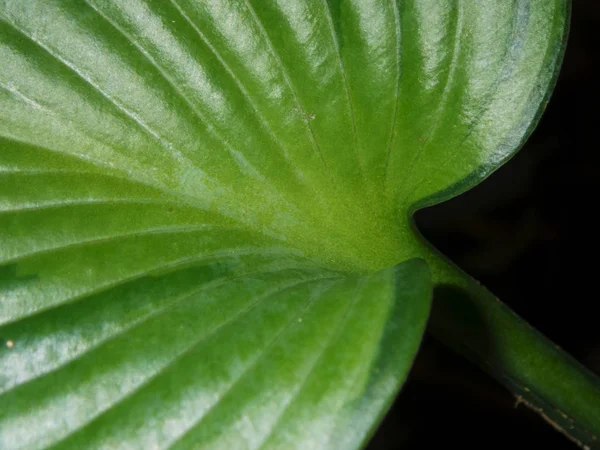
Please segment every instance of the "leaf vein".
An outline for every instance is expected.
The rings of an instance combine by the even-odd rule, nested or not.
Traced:
[[[279,286],[264,295],[259,296],[250,303],[233,315],[221,323],[209,330],[191,343],[186,349],[179,352],[167,363],[154,372],[139,385],[116,400],[78,428],[70,432],[53,445],[62,443],[77,432],[121,405],[129,399],[149,389],[152,382],[168,372],[179,361],[180,361],[221,330],[231,324],[234,323],[245,316],[270,298],[292,288],[315,281],[313,278],[292,283],[283,287]],[[163,315],[166,311],[161,311],[157,316]],[[172,304],[166,310],[173,308],[176,305]],[[146,320],[134,327],[136,328],[143,324]]]
[[[359,298],[359,294],[366,280],[362,279],[357,281],[353,297],[344,314],[340,319],[331,335],[327,339],[311,364],[309,369],[288,400],[284,404],[284,408],[279,414],[275,422],[271,427],[268,434],[262,440],[258,445],[255,450],[264,449],[265,445],[277,429],[281,425],[286,413],[298,398],[315,369],[324,357],[326,352],[341,334],[346,323],[357,303]]]
[[[212,411],[218,407],[221,401],[253,371],[264,358],[270,350],[292,325],[297,324],[296,319],[302,315],[312,304],[319,299],[323,292],[315,292],[313,296],[306,303],[297,314],[292,317],[281,329],[274,334],[267,344],[261,351],[260,355],[257,355],[256,359],[246,366],[242,371],[220,396],[218,400],[206,410],[200,418],[170,445],[166,448],[171,448],[175,446],[187,436],[201,425],[203,421]],[[317,281],[323,281],[322,278]]]

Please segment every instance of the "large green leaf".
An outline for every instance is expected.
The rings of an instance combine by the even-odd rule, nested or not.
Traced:
[[[177,448],[313,448],[312,441],[324,448],[354,447],[363,440],[404,377],[419,343],[430,295],[427,269],[422,262],[413,261],[365,277],[342,277],[319,270],[285,270],[217,279],[212,267],[181,269],[163,276],[149,276],[2,328],[15,341],[12,349],[1,354],[0,369],[3,373],[0,448],[163,448],[171,445]]]
[[[0,337],[6,343],[0,352],[0,448],[8,448],[187,448],[314,448],[356,448],[363,444],[405,378],[420,341],[429,308],[430,281],[422,262],[409,259],[423,255],[408,214],[418,207],[454,196],[488,175],[516,150],[539,114],[554,79],[564,43],[568,6],[563,0],[207,0],[0,0]]]

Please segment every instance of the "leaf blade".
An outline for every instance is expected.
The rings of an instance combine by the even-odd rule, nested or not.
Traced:
[[[411,225],[411,210],[457,194],[482,179],[514,153],[531,128],[555,78],[566,31],[567,2],[513,0],[490,5],[464,0],[382,0],[234,2],[67,0],[37,2],[0,0],[0,311],[0,332],[7,333],[0,366],[0,399],[11,405],[0,421],[10,445],[42,445],[43,437],[26,431],[36,426],[28,403],[9,400],[29,386],[46,386],[27,401],[46,401],[42,422],[58,428],[48,441],[67,446],[101,431],[108,396],[70,418],[85,430],[67,439],[69,424],[54,419],[60,412],[50,399],[68,391],[58,374],[80,384],[97,369],[89,355],[111,355],[111,339],[121,342],[122,356],[112,368],[123,377],[137,375],[125,369],[140,357],[123,337],[135,334],[170,316],[174,334],[162,331],[170,346],[139,345],[145,355],[169,359],[168,349],[193,341],[193,334],[175,333],[190,317],[169,313],[206,288],[224,293],[237,280],[263,277],[278,286],[278,277],[300,279],[339,277],[341,285],[388,275],[377,300],[385,305],[393,290],[389,267],[423,254]],[[229,437],[242,446],[241,429],[255,445],[292,445],[289,439],[311,445],[299,424],[313,427],[322,447],[355,448],[368,436],[408,371],[426,316],[424,269],[414,269],[413,280],[394,274],[421,291],[421,310],[410,295],[395,306],[418,310],[413,325],[392,334],[381,310],[369,311],[360,290],[355,311],[338,291],[337,304],[349,307],[347,321],[360,330],[358,310],[377,323],[371,336],[359,342],[330,336],[334,349],[347,343],[374,366],[324,349],[324,361],[337,361],[328,372],[316,357],[315,372],[352,389],[338,397],[333,383],[321,388],[316,375],[305,375],[309,392],[322,388],[323,408],[337,419],[310,422],[311,401],[302,387],[271,435],[235,420],[218,405],[187,435],[164,440],[186,448],[199,441],[220,446]],[[143,400],[137,408],[145,419],[130,425],[131,445],[156,437],[152,430],[142,434],[161,415],[144,415]],[[213,437],[220,420],[230,424],[232,432]],[[89,361],[83,369],[60,372],[81,360]],[[388,379],[372,378],[380,362]],[[386,341],[389,333],[402,343],[398,350]],[[84,390],[70,400],[86,405]],[[261,332],[259,322],[238,327]],[[285,330],[283,314],[272,328]],[[286,399],[296,385],[279,392]],[[362,393],[354,404],[352,388]],[[182,392],[173,386],[166,390],[175,395]],[[348,411],[335,405],[353,403]],[[369,412],[361,421],[358,410]]]
[[[331,278],[323,281],[297,271],[239,278],[233,282],[204,286],[204,299],[189,293],[161,308],[97,341],[57,367],[12,387],[0,395],[0,403],[6,406],[0,414],[0,440],[6,448],[37,448],[55,443],[57,448],[134,447],[166,446],[196,422],[202,424],[177,445],[183,448],[194,447],[208,435],[218,447],[236,437],[238,446],[248,445],[259,438],[236,434],[236,427],[223,434],[224,424],[237,421],[241,414],[262,424],[263,432],[278,415],[273,412],[284,403],[275,399],[292,396],[298,384],[304,391],[330,392],[330,387],[318,384],[323,374],[308,376],[314,367],[337,373],[337,378],[329,375],[330,383],[335,379],[347,384],[345,372],[348,368],[362,375],[364,386],[375,371],[370,367],[387,323],[392,320],[410,323],[410,330],[402,329],[403,349],[394,352],[399,363],[376,375],[393,379],[385,397],[393,397],[418,347],[428,313],[430,290],[428,270],[421,261],[412,261],[365,278]],[[329,363],[321,355],[326,349],[330,359],[337,354],[345,355],[346,364]],[[20,346],[32,339],[26,334],[14,340]],[[354,397],[360,398],[365,388],[355,387]],[[169,425],[160,431],[155,430],[156,421]],[[294,439],[312,437],[296,430]],[[279,429],[287,434],[290,426],[286,421]],[[306,415],[307,405],[304,399],[299,409]],[[31,425],[46,424],[31,433]],[[66,420],[51,420],[57,413]],[[337,344],[328,346],[326,336]],[[348,301],[353,292],[356,296],[354,303]],[[313,411],[321,411],[320,405],[313,405]],[[257,290],[263,294],[245,296]],[[58,336],[66,330],[56,327]],[[27,358],[28,350],[24,348],[22,358]],[[348,323],[353,304],[356,309]],[[149,405],[160,405],[160,412]],[[38,333],[29,325],[29,333]],[[229,399],[222,407],[221,398]],[[227,419],[219,418],[225,410]]]

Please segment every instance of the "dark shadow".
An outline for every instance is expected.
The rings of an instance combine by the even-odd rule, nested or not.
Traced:
[[[573,444],[546,424],[537,414],[522,406],[515,408],[515,397],[505,388],[479,368],[430,336],[426,336],[412,370],[409,379],[367,448],[371,450],[405,449],[432,449],[458,446],[462,449],[503,448],[541,448],[574,450]],[[459,342],[471,342],[477,352],[494,355],[494,345],[488,333],[485,319],[465,292],[452,286],[440,286],[435,289],[430,326],[440,326],[442,316],[445,324],[449,315],[457,326],[452,331]]]

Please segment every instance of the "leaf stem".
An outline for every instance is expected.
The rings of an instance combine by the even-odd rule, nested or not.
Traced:
[[[430,265],[435,284],[433,309],[428,328],[432,335],[482,368],[509,389],[517,397],[517,405],[521,403],[536,411],[550,424],[584,449],[600,448],[600,378],[589,370],[527,323],[485,288],[446,259],[427,243],[422,242],[424,254]]]

